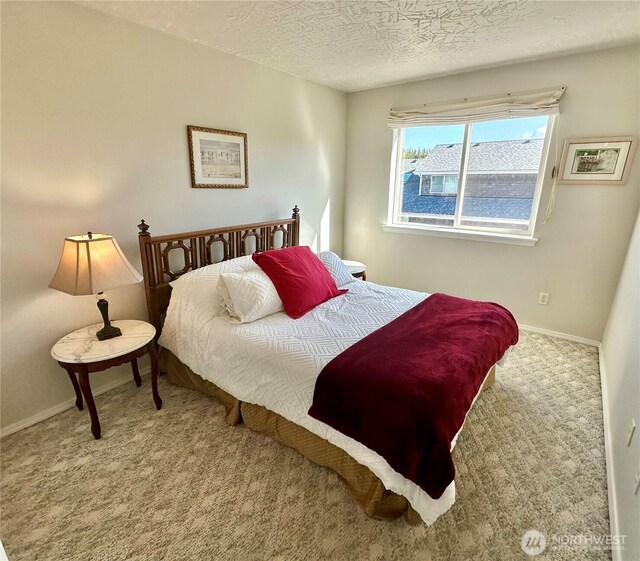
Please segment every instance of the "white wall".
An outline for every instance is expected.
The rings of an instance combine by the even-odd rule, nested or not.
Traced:
[[[640,468],[640,217],[639,213],[604,335],[601,360],[604,366],[604,394],[608,399],[611,456],[608,468],[612,471],[615,482],[615,503],[620,534],[626,535],[626,547],[621,557],[625,560],[640,559],[640,497],[634,495],[634,476]],[[627,447],[627,431],[633,417],[638,426],[631,447]]]
[[[566,138],[638,134],[640,130],[639,51],[637,46],[520,64],[349,94],[348,102],[347,171],[345,209],[345,257],[366,262],[370,280],[430,292],[442,291],[459,296],[497,301],[511,309],[519,322],[597,340],[601,339],[640,200],[637,163],[625,186],[558,186],[556,211],[546,225],[541,224],[549,195],[550,181],[545,182],[536,234],[541,239],[534,248],[493,243],[382,232],[381,224],[386,221],[392,132],[386,127],[386,118],[391,107],[561,85],[569,86],[561,102],[561,114],[557,129],[561,143]],[[537,305],[538,293],[542,291],[550,293],[549,305]]]
[[[330,207],[330,231],[321,232],[324,241],[330,232],[332,248],[341,251],[346,127],[346,95],[240,59],[70,3],[2,2],[2,151],[2,380],[1,425],[6,427],[61,404],[74,395],[66,374],[48,354],[56,340],[71,330],[100,321],[94,297],[72,297],[47,288],[58,262],[64,236],[90,231],[114,233],[127,256],[139,268],[136,225],[145,217],[154,235],[290,216],[295,203],[302,209],[302,243],[314,243],[327,203]],[[250,189],[239,190],[191,189],[186,128],[189,124],[248,133]],[[112,318],[147,318],[142,285],[115,290],[109,296]],[[128,373],[125,367],[91,377],[95,390]]]

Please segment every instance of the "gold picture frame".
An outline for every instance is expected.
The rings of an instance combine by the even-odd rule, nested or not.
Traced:
[[[614,137],[577,138],[565,140],[562,156],[559,168],[557,183],[562,184],[595,184],[620,185],[626,183],[636,150],[637,138],[633,136],[619,136]]]
[[[187,125],[192,188],[248,188],[248,161],[247,138],[246,133]]]

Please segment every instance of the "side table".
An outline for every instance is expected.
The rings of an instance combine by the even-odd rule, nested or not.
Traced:
[[[76,405],[79,410],[83,409],[83,395],[87,404],[91,420],[91,430],[94,437],[100,439],[101,429],[89,380],[89,373],[103,371],[109,368],[131,362],[135,384],[140,388],[141,380],[137,363],[138,358],[148,353],[151,360],[151,374],[153,399],[157,409],[161,409],[162,403],[157,387],[158,363],[154,340],[155,328],[147,322],[135,320],[120,320],[111,323],[122,330],[122,335],[108,340],[98,341],[96,334],[103,324],[95,324],[70,333],[58,341],[51,350],[51,354],[68,373],[76,394]],[[76,377],[77,372],[79,381]]]
[[[362,279],[363,281],[367,281],[366,270],[366,265],[360,262],[351,260],[343,260],[344,265],[348,268],[353,277]]]

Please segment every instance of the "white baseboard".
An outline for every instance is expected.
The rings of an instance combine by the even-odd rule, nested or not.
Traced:
[[[68,409],[75,407],[75,397],[53,407],[10,425],[3,428],[0,432],[0,439],[42,421]],[[98,389],[93,392],[94,397],[103,394],[132,380],[132,374],[127,374]],[[140,369],[140,375],[145,376],[150,373],[150,367]]]
[[[599,347],[599,364],[602,396],[605,456],[607,479],[608,502],[609,508],[610,530],[612,536],[620,536],[616,495],[616,489],[615,476],[613,470],[613,460],[611,443],[612,439],[610,429],[610,416],[608,392],[606,381],[606,369],[603,357],[602,344]],[[612,561],[622,561],[622,551],[618,548],[612,548]]]
[[[523,324],[519,324],[519,327],[523,330],[542,334],[557,338],[563,339],[600,348],[600,342],[595,340],[585,338],[578,336],[555,331]]]

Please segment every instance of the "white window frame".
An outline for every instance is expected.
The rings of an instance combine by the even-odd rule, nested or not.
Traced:
[[[422,196],[430,194],[431,183],[430,185],[429,183],[429,190],[425,190],[423,180],[425,176],[424,174],[420,174],[419,177],[420,177],[419,190],[419,195]],[[404,173],[403,175],[403,189],[404,187]]]
[[[540,202],[547,166],[550,143],[554,132],[555,115],[548,115],[547,127],[542,150],[540,166],[533,198],[528,230],[507,229],[466,225],[461,223],[465,184],[466,184],[470,134],[472,123],[465,123],[460,171],[458,175],[458,187],[455,213],[452,226],[401,222],[396,220],[396,216],[400,214],[396,209],[400,209],[403,186],[403,175],[401,171],[404,140],[404,128],[393,129],[393,141],[390,176],[389,200],[387,222],[383,227],[385,231],[413,233],[474,239],[528,245],[534,245],[537,240],[534,236]]]

